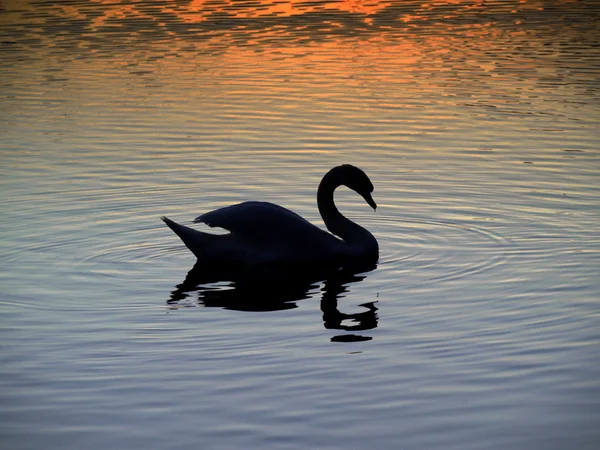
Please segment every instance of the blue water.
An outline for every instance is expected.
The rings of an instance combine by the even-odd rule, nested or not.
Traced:
[[[8,1],[0,12],[0,157],[2,262],[0,308],[0,445],[8,449],[366,448],[415,449],[596,449],[600,441],[600,96],[597,9],[595,2],[459,2],[452,4],[332,2],[244,3],[69,2],[52,4]],[[378,237],[382,255],[375,270],[286,285],[267,280],[247,284],[189,278],[195,258],[159,219],[163,214],[188,225],[203,211],[250,199],[277,202],[322,227],[316,204],[316,186],[330,167],[349,162],[363,169],[373,181],[376,213],[347,188],[335,193],[340,210]]]

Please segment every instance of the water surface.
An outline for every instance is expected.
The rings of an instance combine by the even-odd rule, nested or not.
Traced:
[[[30,2],[5,2],[0,12],[0,155],[2,264],[0,310],[0,440],[3,448],[388,448],[469,449],[596,448],[600,440],[600,150],[600,60],[597,4],[591,1],[415,2],[110,2]],[[288,284],[260,280],[249,283],[190,278],[194,257],[158,218],[163,214],[188,225],[201,212],[248,199],[274,201],[322,226],[316,206],[316,188],[323,174],[342,162],[360,166],[374,182],[375,213],[353,192],[341,188],[335,198],[340,210],[376,234],[382,253],[377,269]]]

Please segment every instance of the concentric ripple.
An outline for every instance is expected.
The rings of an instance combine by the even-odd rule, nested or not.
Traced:
[[[507,262],[511,244],[511,240],[490,229],[474,225],[468,225],[438,220],[394,218],[393,216],[384,216],[374,221],[382,251],[379,269],[392,275],[409,277],[411,284],[442,282],[461,279],[480,274]]]

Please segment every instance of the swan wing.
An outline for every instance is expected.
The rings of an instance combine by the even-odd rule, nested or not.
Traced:
[[[281,206],[267,202],[249,201],[218,209],[201,215],[193,221],[197,223],[203,223],[211,227],[220,227],[247,240],[276,242],[287,243],[291,240],[298,244],[333,244],[341,242],[337,238],[312,224],[297,214]]]

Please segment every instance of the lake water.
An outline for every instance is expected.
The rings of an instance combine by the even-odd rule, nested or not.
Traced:
[[[596,449],[600,443],[600,6],[594,1],[314,2],[235,2],[225,1],[45,2],[5,1],[0,12],[0,155],[2,264],[0,310],[0,446],[5,449],[228,449],[232,448],[333,449]],[[284,205],[322,227],[316,204],[316,185],[330,168],[346,162],[362,168],[374,182],[375,213],[353,192],[340,187],[335,199],[342,212],[374,233],[381,247],[379,266],[366,274],[344,274],[293,286],[267,281],[247,285],[218,280],[198,285],[186,278],[196,259],[160,220],[162,214],[186,224],[203,212],[244,200],[265,200]]]

